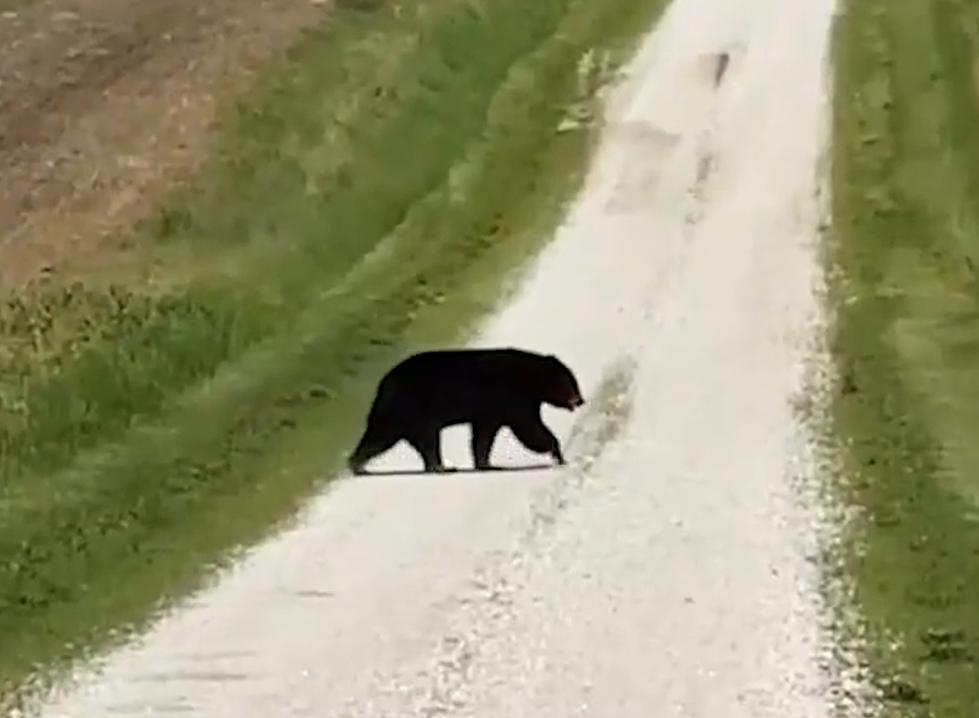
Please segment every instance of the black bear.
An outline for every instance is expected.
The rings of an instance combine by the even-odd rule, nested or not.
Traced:
[[[565,461],[559,442],[541,420],[540,405],[545,403],[572,411],[584,404],[577,380],[569,368],[553,355],[543,355],[513,348],[428,351],[410,356],[391,369],[380,382],[368,416],[366,430],[348,460],[351,472],[361,474],[367,462],[404,439],[421,455],[426,472],[446,471],[442,462],[440,435],[442,429],[451,425],[470,424],[472,429],[472,454],[476,469],[490,469],[489,457],[495,437],[502,427],[509,427],[519,441],[532,451],[551,454],[560,465]]]

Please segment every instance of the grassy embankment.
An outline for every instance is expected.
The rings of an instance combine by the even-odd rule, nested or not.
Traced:
[[[581,64],[584,56],[622,61],[666,0],[539,0],[421,0],[412,3],[346,2],[266,74],[252,95],[228,111],[213,156],[191,190],[173,198],[137,236],[135,260],[106,277],[89,277],[71,286],[40,286],[4,303],[0,320],[0,708],[36,665],[60,665],[146,618],[152,607],[193,587],[230,548],[259,539],[335,471],[358,430],[373,383],[388,365],[409,350],[460,340],[475,319],[496,305],[510,275],[546,241],[582,177],[594,133],[588,126],[556,132],[563,116],[588,110],[609,66]]]
[[[833,416],[837,435],[851,443],[843,449],[844,471],[838,487],[844,500],[860,509],[843,560],[855,581],[855,601],[867,628],[869,662],[882,690],[886,715],[972,718],[979,713],[979,362],[979,2],[972,0],[903,1],[864,0],[847,2],[836,31],[836,95],[832,264],[836,273],[831,290],[837,314],[832,346],[840,376]]]

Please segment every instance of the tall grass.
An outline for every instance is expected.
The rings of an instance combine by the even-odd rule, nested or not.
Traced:
[[[979,54],[979,4],[971,0],[906,3],[871,0],[847,3],[836,33],[836,139],[834,159],[834,298],[838,317],[833,344],[841,378],[834,419],[846,468],[838,486],[845,501],[860,509],[844,560],[855,578],[855,602],[866,623],[870,663],[877,675],[886,716],[972,717],[979,706],[979,613],[975,597],[979,594],[979,441],[979,284],[976,274],[979,251],[979,86],[976,71]]]
[[[127,279],[112,287],[43,288],[3,310],[3,477],[0,500],[0,707],[35,664],[76,657],[85,647],[105,645],[110,630],[147,616],[147,607],[197,584],[203,569],[237,543],[256,540],[337,469],[359,426],[373,382],[390,363],[412,349],[458,341],[474,319],[493,307],[511,269],[524,263],[545,242],[583,176],[591,132],[555,132],[568,108],[590,101],[602,78],[581,85],[576,62],[588,50],[609,51],[619,61],[652,20],[664,0],[545,0],[529,4],[515,0],[421,0],[417,3],[341,5],[329,20],[268,73],[256,96],[238,106],[222,131],[215,156],[196,184],[140,230],[149,259],[159,268],[146,286]]]
[[[21,301],[5,322],[6,335],[17,346],[4,367],[7,420],[0,436],[7,476],[58,468],[77,452],[125,429],[136,416],[159,411],[167,397],[203,378],[259,341],[284,332],[314,294],[330,286],[403,221],[410,208],[444,182],[451,167],[484,130],[487,108],[513,63],[553,32],[567,2],[546,0],[528,7],[508,0],[488,12],[465,2],[411,4],[402,10],[340,11],[267,77],[256,101],[240,106],[218,144],[217,156],[201,182],[161,212],[144,232],[144,244],[171,245],[171,254],[191,252],[194,267],[190,279],[160,293],[116,286],[97,296],[41,293],[25,312]],[[173,279],[165,262],[161,282]]]

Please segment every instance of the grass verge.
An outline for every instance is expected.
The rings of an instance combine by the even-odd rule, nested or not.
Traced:
[[[405,352],[461,340],[477,318],[494,307],[512,274],[544,244],[581,181],[594,134],[588,126],[557,132],[562,120],[590,106],[606,72],[624,59],[666,0],[540,0],[421,0],[415,3],[339,3],[331,18],[267,73],[256,94],[229,113],[214,156],[191,191],[173,199],[139,234],[145,256],[107,286],[93,279],[70,286],[42,286],[8,301],[1,313],[0,364],[0,709],[21,701],[28,675],[43,683],[68,663],[124,634],[200,581],[232,548],[257,540],[290,514],[335,471],[359,428],[365,404],[379,374]],[[584,63],[584,57],[608,57],[610,63]]]
[[[845,3],[836,30],[836,95],[833,194],[832,292],[836,322],[831,344],[839,378],[832,414],[844,464],[837,487],[843,500],[858,511],[842,558],[855,586],[854,600],[867,633],[866,657],[875,676],[884,716],[972,717],[979,706],[979,524],[979,441],[979,283],[975,272],[979,257],[979,76],[979,4],[973,0],[939,0],[917,3],[868,0]]]

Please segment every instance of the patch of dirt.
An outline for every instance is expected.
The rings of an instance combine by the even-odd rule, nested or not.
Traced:
[[[67,262],[87,264],[119,249],[118,233],[146,215],[171,189],[191,175],[204,155],[215,121],[215,110],[224,97],[245,89],[265,59],[284,49],[326,12],[326,0],[28,0],[0,4],[0,286],[16,285]]]

